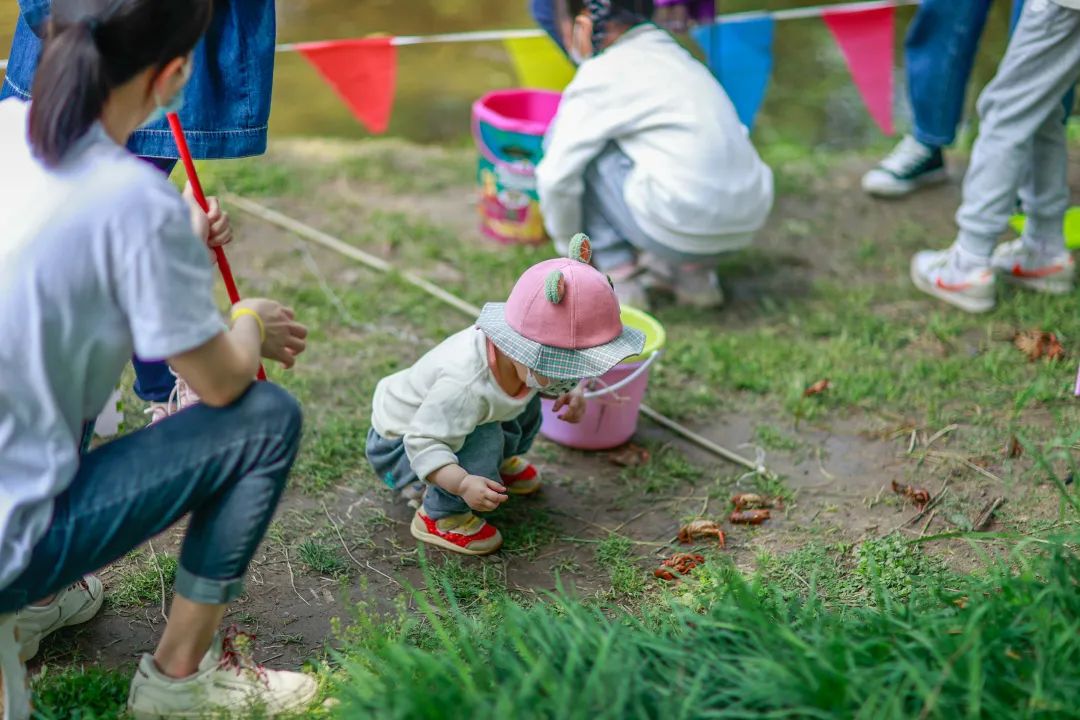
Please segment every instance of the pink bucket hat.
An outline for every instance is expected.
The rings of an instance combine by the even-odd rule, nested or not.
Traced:
[[[622,325],[619,304],[608,278],[589,264],[591,250],[588,237],[578,233],[570,243],[570,257],[544,261],[529,268],[517,282],[506,303],[489,303],[484,307],[476,324],[502,352],[543,376],[554,379],[581,379],[601,376],[625,359],[641,353],[645,342],[644,333]]]

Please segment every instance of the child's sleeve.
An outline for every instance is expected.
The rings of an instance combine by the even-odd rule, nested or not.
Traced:
[[[473,432],[485,416],[484,402],[465,386],[458,382],[443,380],[433,386],[416,412],[403,440],[406,452],[413,470],[420,479],[426,481],[429,475],[445,466],[459,463],[455,452],[460,450],[469,434]]]
[[[543,159],[536,169],[537,189],[546,230],[555,242],[567,243],[573,235],[582,230],[582,198],[584,191],[584,174],[589,163],[602,152],[608,142],[617,136],[622,122],[616,110],[606,106],[602,83],[589,81],[584,67],[564,95],[548,135],[548,142]]]

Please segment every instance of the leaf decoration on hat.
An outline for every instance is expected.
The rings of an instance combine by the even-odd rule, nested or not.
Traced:
[[[565,279],[563,273],[558,270],[554,270],[545,278],[545,296],[552,304],[559,304],[563,299],[565,295]]]
[[[570,240],[568,258],[587,264],[591,263],[592,255],[591,242],[587,235],[583,233],[578,233]]]

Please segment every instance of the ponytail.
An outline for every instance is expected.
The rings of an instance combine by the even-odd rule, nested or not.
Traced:
[[[99,118],[112,91],[147,69],[159,70],[174,59],[188,55],[208,27],[212,13],[212,0],[53,0],[45,41],[33,84],[29,121],[29,139],[35,155],[48,166],[56,166]]]
[[[56,166],[73,146],[89,129],[100,116],[111,89],[106,76],[103,58],[95,41],[95,22],[84,20],[67,27],[54,34],[50,32],[41,57],[34,81],[29,119],[29,138],[36,155],[48,166]]]

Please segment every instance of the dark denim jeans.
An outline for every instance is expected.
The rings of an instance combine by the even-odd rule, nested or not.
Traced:
[[[206,34],[195,48],[193,71],[185,91],[185,104],[179,113],[192,154],[197,158],[232,158],[263,154],[266,147],[276,43],[275,1],[271,0],[215,0],[213,20]],[[10,95],[29,98],[42,42],[33,30],[41,32],[50,8],[50,0],[19,0],[20,13],[16,22],[5,80],[0,88],[0,99]],[[133,133],[128,145],[134,154],[153,157],[177,157],[177,151],[165,119]]]
[[[541,401],[537,395],[516,419],[502,423],[491,423],[479,426],[468,436],[457,455],[460,466],[471,474],[498,481],[500,467],[505,460],[529,452],[541,427]],[[366,453],[377,475],[389,486],[399,490],[419,479],[412,468],[401,439],[391,440],[382,437],[372,429],[368,435]],[[436,519],[467,511],[469,507],[462,498],[451,494],[433,484],[428,484],[422,505],[429,516]]]
[[[14,611],[62,589],[85,574],[110,563],[191,513],[175,583],[176,593],[194,602],[213,604],[228,603],[242,592],[244,574],[271,520],[299,448],[302,415],[298,403],[282,388],[263,382],[254,384],[239,400],[227,408],[193,406],[150,427],[120,438],[86,454],[69,488],[55,500],[52,524],[35,546],[29,566],[9,586],[0,589],[0,614]]]
[[[966,92],[974,60],[991,5],[993,0],[923,0],[910,26],[905,43],[905,55],[910,99],[914,118],[914,137],[924,144],[937,147],[951,145],[955,139],[957,128],[962,118]],[[1012,26],[1023,7],[1023,0],[1013,0]],[[1072,107],[1073,95],[1070,91],[1065,100],[1067,112]]]

